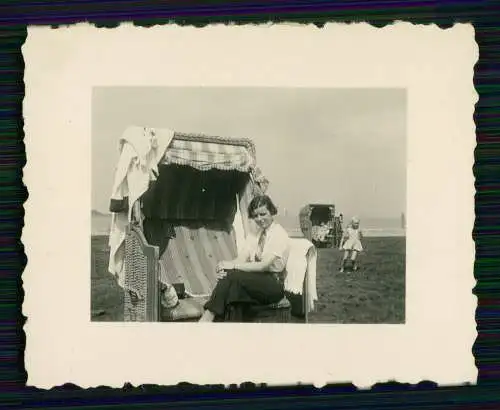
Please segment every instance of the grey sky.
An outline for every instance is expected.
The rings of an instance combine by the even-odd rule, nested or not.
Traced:
[[[280,208],[296,215],[300,207],[308,203],[319,202],[334,203],[339,211],[347,215],[375,218],[399,218],[406,206],[406,91],[401,89],[325,89],[281,88],[223,88],[99,87],[94,89],[92,104],[92,208],[106,212],[117,158],[117,140],[127,126],[134,125],[167,128],[178,131],[251,138],[256,145],[258,165],[270,180],[269,193]]]

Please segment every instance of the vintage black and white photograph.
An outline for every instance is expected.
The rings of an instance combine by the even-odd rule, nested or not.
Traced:
[[[94,87],[92,91],[92,156],[91,321],[172,322],[315,323],[354,324],[405,324],[407,91],[402,88],[157,87]]]
[[[472,349],[476,337],[474,259],[474,107],[477,97],[472,78],[478,51],[470,24],[447,29],[399,23],[380,29],[363,23],[320,27],[301,25],[179,27],[171,25],[142,28],[129,23],[110,30],[84,24],[55,29],[31,27],[24,48],[26,96],[23,107],[27,162],[22,179],[29,188],[23,236],[28,262],[23,276],[27,383],[44,389],[69,383],[83,387],[189,383],[234,385],[249,382],[277,385],[351,383],[363,389],[388,380],[415,384],[427,379],[442,384],[473,382],[477,375]]]

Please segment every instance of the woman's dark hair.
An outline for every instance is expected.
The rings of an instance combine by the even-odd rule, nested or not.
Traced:
[[[272,216],[277,215],[277,209],[273,202],[272,201],[269,196],[265,195],[258,195],[252,199],[248,207],[248,214],[251,219],[255,218],[254,214],[255,210],[260,207],[265,206],[268,210]]]

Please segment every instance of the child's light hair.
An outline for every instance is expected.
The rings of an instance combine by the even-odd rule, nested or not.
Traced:
[[[351,225],[358,224],[360,223],[360,221],[358,217],[352,217],[351,221]]]

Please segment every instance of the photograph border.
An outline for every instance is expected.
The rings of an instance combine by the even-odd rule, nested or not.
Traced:
[[[407,230],[403,220],[408,210],[409,87],[397,85],[352,86],[324,85],[279,86],[255,85],[143,85],[133,84],[102,84],[91,87],[91,224],[91,322],[110,323],[150,321],[164,323],[195,322],[201,315],[201,305],[195,297],[189,297],[193,285],[185,271],[179,272],[179,283],[164,281],[158,290],[148,278],[138,284],[146,303],[131,303],[126,289],[108,272],[113,230],[112,216],[133,207],[109,204],[109,191],[118,159],[117,140],[148,132],[173,133],[173,141],[202,142],[244,147],[254,160],[249,176],[255,171],[266,180],[265,194],[269,194],[278,207],[276,222],[287,231],[291,241],[307,248],[305,258],[310,266],[303,271],[303,294],[285,289],[285,306],[267,308],[259,315],[244,318],[228,317],[224,322],[328,325],[405,325],[407,315],[407,293],[406,256]],[[341,248],[341,237],[352,221],[351,217],[360,219],[362,249],[359,253],[359,270],[352,275],[355,265],[340,269],[342,257],[348,257]],[[139,222],[126,234],[141,250],[141,258],[163,261],[168,245],[159,245],[158,239],[148,242],[148,224]],[[330,207],[329,235],[322,241],[315,237],[307,222],[313,223],[315,207]],[[171,283],[180,291],[178,305],[167,309],[149,297],[159,300]],[[210,269],[210,255],[198,250],[193,255],[189,252],[185,255],[199,260],[203,268],[195,277]],[[221,105],[211,109],[206,104],[221,97]],[[150,277],[156,264],[147,262],[146,276]],[[182,168],[199,169],[196,164],[182,162]],[[176,271],[179,265],[173,264],[159,272]],[[255,196],[262,186],[258,181],[251,191]],[[319,161],[314,155],[321,155],[321,168],[310,168]],[[296,190],[309,184],[309,195]],[[171,147],[160,144],[166,158]],[[205,273],[210,286],[215,286],[212,275]],[[203,287],[194,293],[205,291],[204,301],[211,290]],[[171,195],[168,201],[164,196],[160,203],[176,202]],[[124,259],[134,265],[125,248]],[[186,239],[181,239],[180,246],[185,246],[189,236],[186,231]],[[202,148],[184,147],[187,153]],[[311,104],[324,108],[308,110]],[[306,123],[310,124],[305,132],[300,126]],[[181,256],[175,251],[167,259]],[[161,194],[152,194],[151,187],[143,196]],[[282,159],[275,157],[277,147]],[[129,313],[123,314],[122,302]],[[208,246],[212,253],[216,242]],[[201,114],[198,107],[206,107]],[[312,306],[306,308],[308,298]],[[277,113],[268,118],[275,108]],[[236,171],[224,168],[226,173]]]

